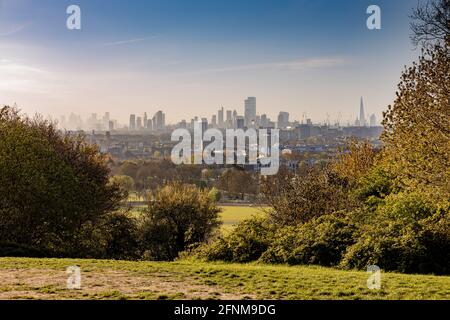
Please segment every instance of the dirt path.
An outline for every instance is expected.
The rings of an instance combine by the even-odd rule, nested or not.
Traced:
[[[233,293],[220,292],[220,288],[196,283],[176,274],[166,273],[150,273],[146,275],[123,271],[110,270],[82,272],[81,290],[67,290],[66,285],[67,275],[65,270],[43,269],[0,269],[0,299],[211,299],[211,298],[228,300],[233,299],[242,299],[244,295],[237,295]]]

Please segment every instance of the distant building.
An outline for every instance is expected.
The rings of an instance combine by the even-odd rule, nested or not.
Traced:
[[[370,118],[370,126],[373,127],[377,126],[377,120],[375,114],[372,114]]]
[[[153,129],[153,123],[152,119],[148,119],[147,122],[146,126],[147,130],[152,131]]]
[[[285,129],[289,124],[289,113],[287,112],[280,112],[278,118],[278,128],[281,129]]]
[[[245,127],[245,121],[244,117],[240,116],[237,116],[236,121],[236,128],[239,129],[244,129]]]
[[[108,112],[107,111],[104,115],[102,120],[103,124],[105,127],[106,129],[109,125],[110,117],[110,113]]]
[[[136,116],[133,114],[131,114],[130,117],[129,126],[129,130],[136,130]]]
[[[153,130],[161,130],[165,129],[165,114],[161,111],[159,111],[154,115],[153,120]]]
[[[222,107],[218,112],[218,124],[219,128],[223,128],[224,126],[224,108]]]
[[[252,125],[256,120],[256,97],[248,97],[245,101],[245,111],[244,115],[245,119],[245,125],[248,127],[252,126]]]
[[[201,124],[202,132],[206,132],[204,131],[208,130],[208,120],[206,118],[202,118],[201,120]]]
[[[141,130],[143,128],[142,117],[137,117],[136,124],[136,126],[137,130]]]
[[[232,112],[231,110],[227,110],[226,113],[226,128],[232,128],[233,121],[232,120]]]
[[[365,116],[364,106],[363,97],[361,97],[360,104],[360,108],[359,125],[362,126],[366,126],[367,124]]]
[[[262,114],[264,115],[261,115],[260,122],[260,126],[264,128],[266,128],[268,125],[268,119],[266,114]]]

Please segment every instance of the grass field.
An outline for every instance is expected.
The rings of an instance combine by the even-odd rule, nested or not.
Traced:
[[[222,229],[225,230],[229,230],[233,228],[237,224],[241,221],[245,219],[251,218],[252,216],[265,214],[260,207],[238,206],[221,206],[222,211],[220,216],[223,222]]]
[[[0,258],[0,299],[450,299],[450,277],[407,275],[390,273],[382,274],[382,290],[369,290],[366,285],[367,277],[366,272],[346,271],[317,267],[301,267],[208,263],[187,261],[173,262],[137,262],[94,260],[52,259],[8,258]],[[81,266],[81,290],[66,290],[66,268],[72,265]]]
[[[240,206],[219,206],[222,210],[220,216],[223,223],[222,230],[227,231],[231,230],[236,224],[243,220],[251,217],[255,215],[259,215],[264,214],[260,207]],[[143,208],[134,208],[133,211],[138,215]]]

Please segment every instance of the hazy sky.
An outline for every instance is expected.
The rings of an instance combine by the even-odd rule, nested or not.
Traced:
[[[266,113],[274,120],[280,110],[291,112],[291,118],[301,119],[304,112],[315,121],[324,120],[328,113],[332,121],[342,112],[342,122],[353,121],[358,113],[360,95],[365,97],[366,113],[376,113],[379,119],[382,112],[393,100],[402,68],[418,56],[409,39],[409,15],[417,0],[335,0],[121,0],[0,0],[0,105],[17,103],[24,112],[49,114],[55,117],[72,112],[83,114],[111,112],[112,117],[125,122],[129,113],[153,113],[160,109],[166,112],[168,123],[190,118],[195,115],[209,116],[221,106],[243,113],[244,99],[248,96],[257,96],[257,113]],[[382,12],[382,30],[368,30],[366,26],[366,8],[372,4],[380,5]],[[66,29],[66,8],[72,4],[80,5],[82,14],[82,30]]]

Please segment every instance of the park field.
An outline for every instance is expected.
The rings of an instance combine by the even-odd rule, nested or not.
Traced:
[[[264,214],[263,208],[256,206],[220,206],[221,210],[220,216],[222,223],[223,221],[222,227],[222,231],[227,231],[231,230],[234,226],[243,220],[250,218],[253,216],[261,215]],[[133,212],[138,215],[144,208],[134,207]]]
[[[243,220],[250,218],[253,216],[263,215],[264,213],[263,208],[256,206],[221,206],[221,211],[220,216],[223,223],[222,230],[227,231],[231,230],[233,227]]]
[[[221,299],[225,300],[232,299],[450,299],[450,277],[444,277],[387,273],[382,274],[380,290],[369,290],[366,285],[368,276],[365,272],[355,271],[344,271],[335,269],[309,266],[280,266],[249,264],[227,264],[190,261],[166,262],[138,262],[99,260],[59,259],[0,258],[0,299]],[[81,290],[66,290],[66,267],[78,264],[81,269]]]

